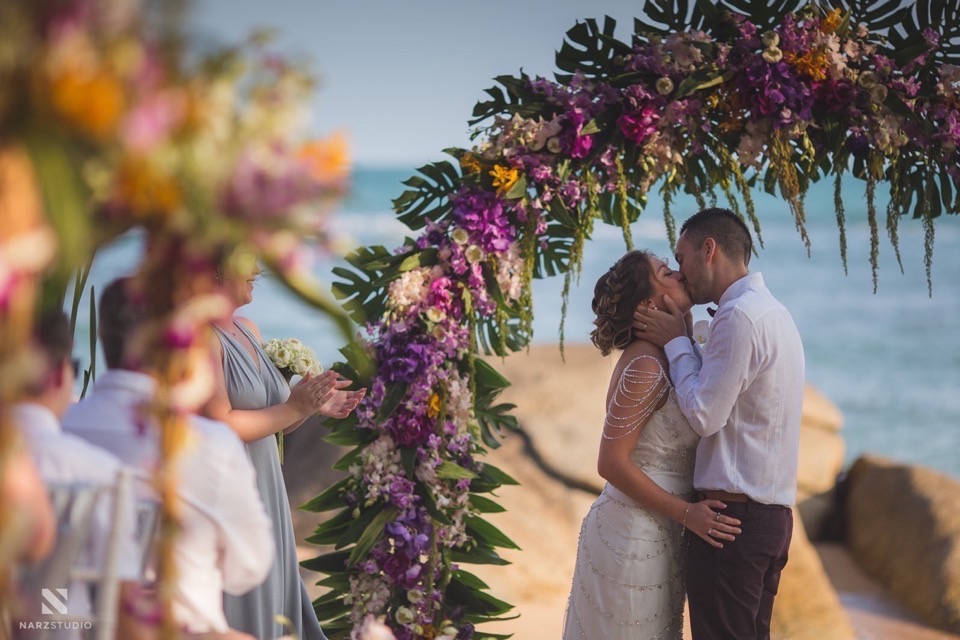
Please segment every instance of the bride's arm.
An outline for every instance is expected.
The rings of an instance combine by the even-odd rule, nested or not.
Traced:
[[[249,410],[234,409],[230,402],[224,375],[222,346],[214,337],[212,341],[211,355],[215,360],[212,364],[214,383],[214,391],[203,412],[208,417],[227,423],[239,436],[244,442],[251,442],[281,431],[289,432],[296,428],[308,417],[316,413],[330,398],[336,390],[337,376],[336,372],[328,371],[316,377],[307,377],[292,389],[289,397],[285,402],[261,409]]]
[[[669,389],[667,376],[657,359],[649,355],[636,356],[625,352],[622,358],[631,358],[628,365],[624,367],[613,393],[607,411],[598,459],[598,473],[615,487],[639,504],[663,515],[685,526],[712,545],[719,548],[723,546],[719,539],[732,541],[739,530],[734,525],[717,522],[715,508],[723,508],[722,502],[710,500],[691,503],[664,490],[630,459],[638,438],[654,411],[662,405]],[[712,529],[712,536],[706,533]]]

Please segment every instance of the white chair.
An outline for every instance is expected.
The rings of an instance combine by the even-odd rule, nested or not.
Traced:
[[[150,498],[141,498],[136,501],[137,514],[136,521],[136,538],[140,554],[140,568],[141,580],[146,584],[153,584],[156,579],[154,561],[155,546],[159,536],[160,524],[160,505],[157,500]]]
[[[90,629],[81,635],[98,640],[110,640],[116,636],[119,592],[118,564],[123,532],[123,509],[131,500],[132,483],[130,471],[122,469],[113,485],[74,484],[50,486],[51,500],[57,521],[57,535],[56,546],[50,557],[41,564],[21,569],[17,579],[32,620],[21,619],[13,624],[15,637],[42,640],[51,637],[52,631],[41,627]],[[104,501],[109,501],[109,525],[107,539],[100,566],[82,566],[81,561],[94,542],[93,536],[97,508],[104,508]],[[68,589],[88,589],[92,596],[91,611],[69,612],[66,597]],[[31,622],[42,623],[31,627]]]

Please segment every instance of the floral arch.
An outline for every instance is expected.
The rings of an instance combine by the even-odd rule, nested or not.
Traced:
[[[321,583],[332,590],[314,603],[331,637],[345,637],[370,615],[383,616],[398,638],[472,638],[474,626],[507,614],[512,606],[496,598],[464,564],[504,562],[496,551],[514,544],[482,517],[502,509],[489,494],[513,480],[481,459],[516,422],[496,396],[509,384],[480,354],[503,356],[526,347],[531,338],[531,279],[564,274],[567,286],[577,274],[583,248],[597,220],[622,227],[626,247],[631,247],[630,224],[637,220],[652,188],[662,192],[669,241],[676,242],[670,199],[682,189],[704,206],[722,194],[731,208],[746,219],[762,244],[761,224],[750,194],[757,187],[788,200],[801,241],[807,243],[803,197],[812,181],[834,179],[841,254],[846,262],[846,233],[839,184],[846,174],[864,182],[872,260],[875,285],[881,218],[896,249],[898,222],[907,214],[924,224],[928,283],[937,216],[960,211],[960,20],[956,5],[930,0],[902,8],[900,1],[813,3],[725,0],[721,3],[647,0],[629,43],[616,39],[614,20],[587,20],[572,27],[558,54],[556,79],[503,75],[474,110],[475,148],[445,150],[453,158],[421,167],[394,204],[399,219],[417,234],[395,250],[366,246],[348,257],[350,268],[336,268],[337,290],[356,321],[365,323],[367,344],[344,349],[344,370],[371,390],[355,416],[334,426],[328,440],[353,447],[337,465],[347,476],[305,506],[310,510],[335,512],[308,541],[335,547],[304,565],[327,575]],[[889,184],[889,206],[878,215],[875,194],[879,182]]]

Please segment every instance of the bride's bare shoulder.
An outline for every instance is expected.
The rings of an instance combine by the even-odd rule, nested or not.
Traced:
[[[656,373],[666,368],[666,360],[662,349],[645,340],[634,340],[622,351],[617,368],[626,368],[637,369]]]

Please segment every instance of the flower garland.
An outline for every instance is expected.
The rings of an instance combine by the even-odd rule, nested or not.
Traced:
[[[875,222],[874,187],[882,179],[892,186],[887,226],[896,247],[896,219],[910,211],[928,226],[928,267],[934,217],[960,209],[960,99],[960,68],[943,60],[950,53],[935,29],[947,23],[947,4],[930,3],[946,17],[912,30],[919,35],[905,41],[893,29],[885,38],[859,22],[871,18],[829,8],[748,17],[699,2],[673,17],[664,2],[646,1],[638,30],[630,44],[615,39],[613,21],[586,21],[571,29],[558,57],[558,79],[503,76],[473,112],[481,140],[475,148],[447,150],[454,159],[423,166],[394,203],[399,219],[421,235],[393,251],[369,246],[348,257],[350,268],[336,268],[338,294],[365,329],[366,349],[346,348],[345,374],[371,388],[356,415],[334,427],[329,440],[354,447],[337,465],[348,476],[306,505],[307,510],[336,512],[309,541],[335,548],[304,565],[328,575],[321,583],[332,590],[314,604],[331,638],[357,637],[367,620],[383,620],[398,638],[473,638],[476,625],[508,613],[510,606],[488,594],[484,583],[461,568],[463,563],[504,563],[496,551],[514,544],[481,517],[501,509],[484,495],[513,480],[481,460],[502,432],[516,426],[507,405],[496,405],[497,394],[508,384],[478,353],[503,355],[523,348],[531,340],[531,278],[565,273],[565,297],[596,219],[622,227],[626,243],[651,190],[658,184],[666,205],[665,218],[671,243],[676,241],[670,202],[679,190],[693,194],[704,207],[718,190],[761,233],[750,190],[758,183],[789,201],[801,238],[807,243],[803,196],[811,181],[850,173],[866,182],[870,218]],[[902,8],[889,23],[917,21],[917,16]],[[846,247],[842,204],[837,201],[843,255]]]

